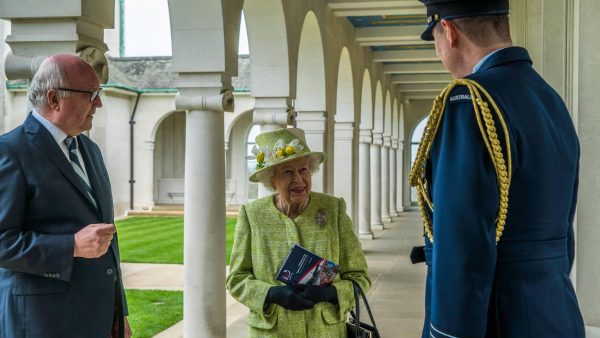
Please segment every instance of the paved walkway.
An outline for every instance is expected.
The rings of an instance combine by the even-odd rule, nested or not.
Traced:
[[[420,221],[417,212],[409,211],[395,218],[394,222],[385,225],[385,229],[375,233],[376,239],[361,241],[365,252],[373,284],[368,296],[378,326],[383,337],[412,338],[420,336],[423,314],[425,266],[421,264],[412,266],[408,257],[411,247],[422,242]],[[122,266],[125,288],[144,289],[183,290],[183,266],[164,264],[132,264],[124,263]],[[231,338],[246,337],[246,318],[248,310],[227,294],[227,336]],[[156,336],[160,338],[178,338],[183,336],[183,321]]]

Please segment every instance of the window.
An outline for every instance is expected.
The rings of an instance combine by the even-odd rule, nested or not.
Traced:
[[[411,139],[410,151],[411,153],[411,169],[413,165],[416,157],[419,144],[424,131],[424,129],[427,123],[427,116],[419,122],[413,131]],[[416,192],[415,188],[411,186],[410,197],[411,204],[417,204]]]

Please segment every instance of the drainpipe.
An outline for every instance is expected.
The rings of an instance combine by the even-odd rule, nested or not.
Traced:
[[[135,181],[134,176],[134,134],[135,116],[140,98],[142,93],[139,91],[137,91],[137,95],[133,110],[130,117],[129,121],[130,129],[130,177],[129,181],[130,187],[130,210],[134,210],[134,185]]]

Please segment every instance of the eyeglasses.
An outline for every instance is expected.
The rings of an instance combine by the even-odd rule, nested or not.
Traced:
[[[90,94],[90,102],[92,102],[99,96],[102,89],[103,88],[99,88],[96,90],[89,91],[66,88],[65,88],[60,87],[55,89],[60,90],[74,92],[85,93]]]

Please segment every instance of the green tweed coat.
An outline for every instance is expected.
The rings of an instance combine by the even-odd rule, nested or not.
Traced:
[[[293,220],[282,213],[275,207],[272,196],[259,199],[241,207],[237,221],[231,259],[230,272],[226,279],[227,287],[233,297],[250,309],[248,320],[249,337],[300,338],[304,337],[333,338],[346,337],[345,322],[348,313],[354,306],[353,288],[349,279],[356,280],[366,292],[371,284],[366,262],[350,218],[347,214],[344,200],[324,194],[312,192],[309,203],[303,213]],[[313,309],[302,311],[291,311],[273,304],[263,311],[264,303],[268,289],[272,286],[284,284],[274,279],[289,251],[295,242],[322,257],[341,265],[342,270],[333,283],[338,293],[339,305],[324,302],[316,304]]]

